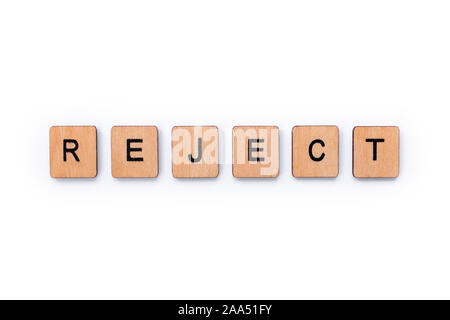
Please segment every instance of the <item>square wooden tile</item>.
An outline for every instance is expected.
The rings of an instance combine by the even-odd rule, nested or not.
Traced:
[[[339,170],[339,130],[337,126],[295,126],[292,130],[292,173],[294,177],[337,177]]]
[[[219,154],[218,128],[215,126],[175,126],[172,130],[172,173],[175,178],[214,178],[218,176],[219,170]]]
[[[158,129],[154,126],[114,126],[111,130],[111,154],[112,176],[116,178],[153,178],[158,176]]]
[[[399,172],[399,128],[394,126],[374,126],[370,127],[355,127],[353,131],[353,175],[358,178],[394,178],[398,176]]]
[[[279,129],[275,126],[237,126],[233,128],[233,176],[239,178],[273,178],[278,176],[279,172]]]
[[[50,175],[54,178],[92,178],[97,176],[97,132],[95,126],[54,126],[50,128]]]

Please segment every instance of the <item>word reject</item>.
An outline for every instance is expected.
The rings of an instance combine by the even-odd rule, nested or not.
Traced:
[[[111,130],[111,166],[112,176],[116,178],[156,178],[159,170],[158,141],[158,129],[154,126],[114,126]],[[52,126],[50,130],[50,175],[54,178],[94,178],[97,174],[97,131],[95,126]],[[339,172],[339,130],[337,126],[295,126],[292,130],[292,175],[297,178],[336,178]],[[172,128],[172,173],[175,178],[216,178],[219,173],[219,135],[217,126],[177,126]],[[279,174],[279,128],[275,126],[235,126],[232,132],[233,145],[232,166],[233,176],[237,178],[276,178]],[[399,173],[399,128],[394,126],[378,126],[366,127],[358,126],[353,129],[353,175],[357,178],[396,178]]]

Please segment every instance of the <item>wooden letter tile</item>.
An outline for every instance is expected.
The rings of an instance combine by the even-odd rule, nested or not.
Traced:
[[[97,174],[97,132],[95,126],[54,126],[50,128],[50,175],[54,178],[94,178]]]
[[[213,178],[217,177],[219,172],[218,142],[218,128],[215,126],[177,126],[172,128],[172,173],[175,178]]]
[[[292,130],[292,173],[294,177],[337,177],[339,170],[339,130],[337,126],[295,126]]]
[[[239,178],[273,178],[278,176],[279,170],[279,129],[275,126],[237,126],[233,128],[233,176]]]
[[[353,131],[353,175],[358,178],[394,178],[398,176],[399,172],[399,128],[394,126],[376,126],[372,127],[355,127]]]
[[[116,178],[155,178],[158,174],[158,129],[154,126],[114,126],[111,130],[111,152],[112,176]]]

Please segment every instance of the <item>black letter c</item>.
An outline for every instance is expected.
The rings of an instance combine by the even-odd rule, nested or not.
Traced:
[[[319,157],[315,157],[312,152],[313,146],[318,143],[319,144],[323,147],[325,147],[325,143],[321,140],[320,139],[316,139],[311,142],[309,146],[309,155],[312,160],[318,162],[323,160],[325,156],[325,155],[323,152]]]

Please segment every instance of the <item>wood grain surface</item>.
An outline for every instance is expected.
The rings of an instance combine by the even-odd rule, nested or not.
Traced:
[[[219,172],[219,145],[218,128],[215,126],[175,126],[172,130],[172,173],[174,178],[214,178],[218,176]]]
[[[153,178],[158,176],[158,130],[156,126],[114,126],[111,130],[111,164],[112,176],[116,178]]]
[[[237,178],[274,178],[278,176],[279,172],[279,130],[277,126],[237,126],[233,128],[233,176]]]
[[[52,126],[49,133],[50,139],[50,175],[54,178],[94,178],[97,174],[97,132],[95,126]],[[66,152],[64,152],[64,145],[66,145]]]
[[[301,177],[305,178],[316,177],[337,177],[339,170],[339,130],[337,126],[295,126],[292,130],[292,173],[294,177]]]
[[[353,129],[353,175],[358,178],[396,178],[399,174],[399,128],[395,126],[370,126],[364,127],[358,126]],[[375,160],[374,145],[376,143],[376,158]],[[375,143],[372,141],[377,138],[379,142]]]

